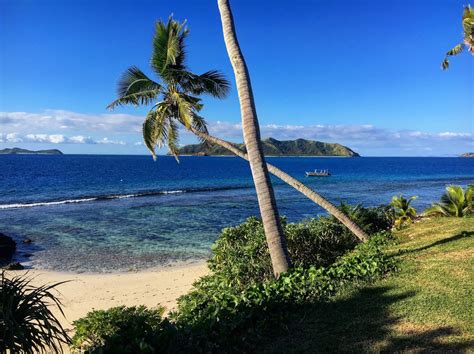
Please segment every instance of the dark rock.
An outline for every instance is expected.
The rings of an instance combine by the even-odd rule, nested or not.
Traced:
[[[13,262],[4,267],[5,270],[23,270],[24,268],[25,267],[18,262]]]
[[[0,234],[0,262],[4,263],[8,263],[11,260],[12,256],[16,249],[16,243],[12,238],[1,233]]]
[[[32,242],[32,240],[28,238],[27,238],[23,240],[23,243],[26,244],[31,244]]]
[[[24,257],[28,258],[33,256],[33,254],[29,253],[24,253],[23,256]]]

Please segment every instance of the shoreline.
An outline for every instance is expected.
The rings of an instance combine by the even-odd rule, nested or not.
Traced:
[[[69,330],[73,328],[72,322],[84,316],[92,310],[102,310],[121,305],[129,306],[144,305],[150,307],[161,305],[165,307],[168,312],[176,308],[176,299],[189,291],[196,280],[209,272],[206,261],[190,263],[180,263],[173,265],[161,267],[156,267],[132,271],[107,273],[75,272],[34,269],[29,269],[6,272],[9,277],[25,275],[31,278],[31,284],[35,286],[63,282],[55,288],[55,292],[60,298],[65,317],[61,315],[57,308],[53,308],[53,312],[64,327]]]

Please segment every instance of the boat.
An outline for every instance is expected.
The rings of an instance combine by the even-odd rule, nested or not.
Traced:
[[[315,171],[306,172],[306,176],[309,177],[326,177],[331,175],[332,174],[328,171],[330,170],[313,170]]]

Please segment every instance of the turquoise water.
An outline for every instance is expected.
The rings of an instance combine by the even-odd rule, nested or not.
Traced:
[[[106,271],[135,269],[155,266],[177,261],[203,259],[209,255],[211,245],[223,227],[239,223],[247,217],[259,214],[249,169],[246,162],[232,157],[182,157],[179,165],[170,157],[159,157],[157,163],[147,156],[102,156],[68,155],[61,156],[7,155],[0,158],[0,231],[20,241],[19,260],[31,267],[81,271]],[[344,201],[372,206],[388,202],[393,194],[418,195],[415,206],[420,210],[439,198],[446,185],[451,183],[463,185],[474,182],[474,159],[461,158],[267,158],[270,162],[299,179],[334,202]],[[274,179],[278,206],[281,214],[294,221],[315,216],[323,211],[294,190]],[[305,178],[304,171],[316,169],[330,169],[333,175],[328,178]],[[21,244],[22,238],[31,238],[34,242],[30,245]],[[21,256],[25,252],[31,253],[33,257],[25,258]]]

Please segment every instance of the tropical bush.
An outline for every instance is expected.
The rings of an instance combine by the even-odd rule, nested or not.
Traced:
[[[31,285],[31,278],[24,276],[7,277],[5,272],[0,272],[0,353],[4,353],[8,350],[12,353],[30,353],[35,352],[44,353],[52,351],[57,352],[62,352],[61,343],[69,343],[70,339],[58,320],[51,311],[51,307],[57,307],[62,315],[61,303],[57,296],[52,292],[59,283],[35,287]]]
[[[411,206],[411,202],[417,199],[417,196],[413,196],[407,199],[400,195],[393,197],[390,204],[394,210],[394,227],[399,229],[406,225],[410,223],[415,219],[417,214],[415,208]]]
[[[359,204],[354,206],[346,203],[340,203],[339,209],[343,212],[369,235],[384,231],[390,230],[394,221],[393,209],[389,205],[381,205],[377,207],[366,208]],[[335,221],[336,221],[336,217],[330,217]]]
[[[251,217],[241,224],[234,227],[225,228],[212,248],[212,255],[208,263],[210,270],[221,277],[223,281],[239,289],[273,278],[273,274],[262,222],[255,217]],[[287,241],[289,251],[294,267],[327,266],[333,263],[337,258],[355,247],[359,241],[349,230],[334,217],[330,216],[321,216],[299,223],[286,223],[285,219],[282,219],[282,224]],[[369,234],[389,230],[392,224],[389,214],[389,208],[383,206],[375,208],[364,208],[360,206],[351,206],[344,204],[340,206],[344,212]]]
[[[201,278],[194,286],[194,290],[178,299],[178,311],[172,314],[172,318],[175,320],[181,336],[187,340],[180,341],[196,351],[224,351],[251,344],[260,328],[269,325],[269,321],[276,320],[287,311],[291,311],[291,306],[313,301],[324,301],[341,291],[349,282],[360,281],[368,281],[381,277],[394,267],[393,261],[383,253],[382,248],[390,237],[385,232],[373,237],[366,243],[358,245],[355,250],[343,256],[333,264],[326,267],[296,267],[286,274],[281,275],[279,279],[269,279],[263,282],[253,284],[243,290],[237,290],[223,275],[215,274]]]
[[[438,203],[433,203],[431,207],[427,208],[424,213],[427,216],[441,216],[462,217],[472,215],[474,214],[473,200],[474,192],[474,185],[468,185],[465,191],[461,186],[449,185]]]
[[[144,306],[132,307],[119,306],[105,310],[96,310],[88,313],[85,317],[73,322],[76,331],[72,341],[72,346],[75,351],[82,353],[99,353],[104,354],[111,353],[161,353],[167,351],[171,342],[175,335],[175,327],[166,319],[161,318],[164,312],[164,307],[150,308]]]
[[[210,270],[224,278],[235,287],[239,289],[274,277],[264,233],[263,225],[260,219],[251,217],[238,226],[225,228],[212,248],[212,256],[208,262]],[[316,265],[321,266],[330,264],[340,255],[353,248],[357,243],[356,239],[350,232],[346,232],[343,225],[328,218],[319,218],[298,224],[286,224],[285,220],[281,220],[287,240],[290,256],[296,266],[305,266]]]

